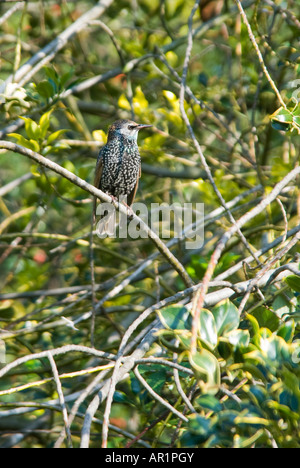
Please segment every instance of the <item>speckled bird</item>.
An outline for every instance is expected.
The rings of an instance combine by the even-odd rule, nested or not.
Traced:
[[[132,206],[136,193],[139,179],[141,175],[141,160],[137,143],[137,139],[139,130],[152,126],[150,125],[138,124],[130,120],[118,120],[111,125],[108,132],[108,137],[106,145],[101,149],[97,160],[94,183],[95,187],[112,196],[118,198],[121,196],[127,196],[126,202],[128,206]],[[96,211],[96,199],[94,199],[94,220]]]

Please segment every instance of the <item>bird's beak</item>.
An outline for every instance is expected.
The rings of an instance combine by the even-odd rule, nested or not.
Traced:
[[[146,128],[152,127],[152,125],[144,124],[138,124],[136,128],[139,130]]]

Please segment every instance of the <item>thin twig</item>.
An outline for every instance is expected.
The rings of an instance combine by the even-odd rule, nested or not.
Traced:
[[[195,4],[189,17],[188,24],[189,28],[188,39],[182,75],[180,87],[180,94],[179,99],[181,115],[188,129],[199,157],[209,180],[221,204],[226,211],[231,222],[237,226],[237,232],[246,248],[254,257],[258,265],[260,265],[259,259],[250,246],[244,235],[238,227],[234,218],[215,182],[208,164],[197,139],[195,135],[184,106],[184,100],[186,89],[186,82],[190,58],[193,45],[193,32],[192,28],[194,15],[199,5],[200,0],[196,0]]]
[[[24,182],[32,178],[33,176],[32,172],[24,174],[22,176],[18,178],[13,180],[7,184],[0,188],[0,197],[2,197],[13,190],[13,189],[17,187]]]
[[[247,28],[249,37],[252,43],[258,57],[259,62],[266,77],[276,95],[278,100],[280,103],[282,107],[286,109],[286,105],[283,100],[280,94],[280,93],[271,77],[269,72],[264,62],[262,55],[260,51],[248,20],[240,0],[235,0],[235,2],[237,6],[245,24]]]
[[[300,231],[294,237],[294,238],[289,241],[287,245],[280,250],[260,271],[249,283],[246,293],[241,302],[239,308],[239,314],[241,314],[252,291],[254,287],[258,284],[260,280],[268,270],[270,270],[273,265],[279,260],[300,241]]]
[[[62,411],[63,418],[67,439],[68,447],[72,449],[72,441],[70,429],[68,422],[68,417],[67,410],[64,398],[64,396],[60,380],[55,361],[50,351],[48,351],[47,354],[48,359],[50,363],[56,386]]]
[[[15,5],[10,8],[0,19],[0,26],[5,23],[12,14],[16,11],[23,8],[26,2],[24,1],[17,1]]]
[[[0,378],[4,376],[8,372],[14,368],[27,362],[31,360],[38,360],[45,357],[48,357],[48,353],[50,352],[52,356],[63,354],[70,352],[77,352],[89,354],[97,357],[110,360],[114,360],[115,356],[109,353],[104,352],[91,348],[85,346],[75,345],[67,345],[57,348],[51,350],[43,351],[25,356],[17,359],[8,364],[0,370]]]
[[[144,337],[139,345],[136,346],[132,354],[124,359],[122,367],[116,371],[112,394],[113,395],[116,383],[122,381],[127,376],[129,371],[133,369],[137,360],[143,357],[149,350],[151,345],[156,339],[156,333],[160,327],[159,322],[157,319],[151,328],[151,329]],[[94,397],[87,410],[82,430],[81,444],[81,448],[88,448],[89,445],[90,429],[93,417],[99,406],[110,394],[112,387],[112,378],[107,381],[98,394]],[[106,433],[108,432],[109,426],[108,421],[103,418],[103,423],[102,438],[104,429],[104,440],[102,440],[102,445],[107,446],[107,438]],[[107,420],[109,418],[110,408],[111,402],[107,403],[108,407],[109,407]],[[115,373],[116,365],[114,371]]]
[[[184,421],[188,423],[188,418],[185,416],[175,408],[168,402],[158,395],[141,375],[138,370],[138,366],[136,366],[133,371],[135,375],[140,382],[146,389],[150,394],[155,399],[161,404],[166,407],[174,414]]]
[[[203,307],[207,290],[208,284],[211,279],[222,252],[229,239],[236,233],[237,229],[241,227],[259,214],[276,199],[284,187],[297,177],[300,173],[300,166],[297,166],[285,176],[263,200],[255,207],[244,215],[226,232],[221,237],[212,255],[202,282],[202,286],[197,291],[193,300],[192,312],[193,316],[191,348],[192,353],[196,351],[196,344],[198,332],[199,320],[199,316],[200,312]]]
[[[14,76],[13,75],[9,76],[5,82],[5,86],[13,80],[21,86],[28,82],[43,66],[52,60],[55,56],[67,43],[74,35],[85,29],[90,22],[96,19],[103,14],[106,9],[112,4],[113,0],[99,0],[96,5],[89,10],[80,17],[41,50],[31,58],[17,70]]]

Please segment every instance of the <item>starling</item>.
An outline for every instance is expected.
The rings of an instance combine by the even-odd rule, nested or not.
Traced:
[[[108,137],[106,145],[101,149],[97,160],[94,183],[95,187],[113,197],[119,198],[120,196],[127,197],[126,201],[129,208],[133,203],[138,185],[138,180],[141,175],[141,160],[137,143],[138,131],[144,128],[151,127],[151,125],[138,124],[129,120],[118,120],[111,125],[108,132]],[[108,233],[112,230],[108,228],[109,220],[107,220],[100,230],[104,233]],[[93,212],[95,221],[96,207],[97,200],[94,197],[94,201]]]

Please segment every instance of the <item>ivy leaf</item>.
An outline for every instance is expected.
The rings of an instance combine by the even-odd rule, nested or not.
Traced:
[[[200,313],[200,338],[211,347],[213,348],[217,345],[218,339],[217,331],[216,326],[215,320],[213,315],[209,310],[203,309],[202,309]]]
[[[217,332],[219,336],[223,335],[237,328],[239,324],[240,318],[237,307],[228,299],[223,301],[218,304],[212,309],[212,313],[214,317],[216,325]]]
[[[175,305],[171,305],[160,310],[158,312],[159,317],[164,326],[168,329],[175,330],[189,330],[190,332],[191,326],[191,320],[192,320],[190,312],[186,307],[182,306]]]
[[[205,393],[216,394],[219,388],[220,384],[220,368],[219,363],[216,357],[209,351],[203,348],[200,350],[193,354],[189,353],[189,361],[195,372],[195,374],[199,381],[200,385]]]
[[[281,107],[278,109],[270,116],[273,128],[278,130],[287,131],[292,128],[292,130],[296,129],[300,134],[300,117],[299,119],[300,108],[299,104],[296,98],[292,97],[287,104],[287,108]]]
[[[287,277],[284,280],[289,286],[291,289],[299,293],[300,293],[300,277],[295,275],[291,275]]]

